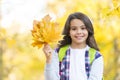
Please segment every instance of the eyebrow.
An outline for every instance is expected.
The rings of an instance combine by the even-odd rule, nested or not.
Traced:
[[[84,24],[79,27],[86,26]]]

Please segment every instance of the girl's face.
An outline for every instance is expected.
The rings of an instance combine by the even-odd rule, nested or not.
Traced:
[[[84,23],[79,19],[73,19],[72,21],[71,19],[70,26],[70,33],[69,31],[72,42],[72,44],[75,44],[80,45],[78,44],[86,45],[86,40],[88,36],[88,32]]]

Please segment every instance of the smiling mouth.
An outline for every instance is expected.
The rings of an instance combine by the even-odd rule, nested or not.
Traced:
[[[85,36],[75,36],[75,38],[80,39],[84,37]]]

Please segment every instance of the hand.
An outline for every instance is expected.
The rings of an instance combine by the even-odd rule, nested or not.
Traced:
[[[43,48],[43,52],[45,53],[46,59],[46,63],[50,63],[52,55],[52,49],[49,44],[45,44]]]

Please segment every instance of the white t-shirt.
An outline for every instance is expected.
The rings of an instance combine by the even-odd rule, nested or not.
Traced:
[[[90,48],[88,46],[82,49],[72,49],[70,46],[70,80],[87,80],[87,77],[85,69],[85,51]]]

